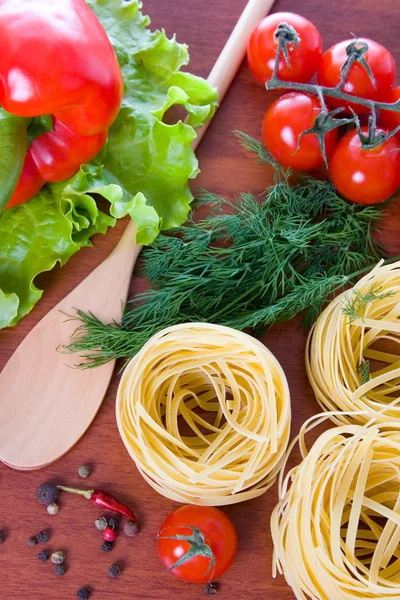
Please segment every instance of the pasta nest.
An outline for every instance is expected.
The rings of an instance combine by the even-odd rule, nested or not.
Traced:
[[[366,423],[372,420],[379,422],[391,421],[395,423],[400,420],[400,356],[398,352],[400,341],[400,262],[383,266],[381,262],[367,275],[360,280],[352,289],[343,293],[334,299],[321,314],[309,336],[306,351],[306,367],[310,382],[319,403],[324,410],[335,412],[330,417],[336,424],[353,423]],[[377,367],[372,373],[372,365]]]
[[[373,426],[346,425],[328,430],[320,436],[307,455],[302,438],[303,461],[289,473],[280,486],[280,501],[272,513],[271,524],[274,547],[274,577],[277,569],[283,574],[298,599],[331,600],[380,599],[399,600],[400,593],[400,424],[387,423]],[[301,439],[308,427],[307,422],[302,428]]]
[[[287,449],[291,417],[289,389],[283,370],[275,357],[264,345],[246,334],[226,327],[204,323],[191,323],[170,327],[152,337],[126,367],[118,389],[116,410],[119,430],[126,447],[142,475],[153,488],[166,497],[180,502],[207,505],[226,505],[260,496],[273,484]]]

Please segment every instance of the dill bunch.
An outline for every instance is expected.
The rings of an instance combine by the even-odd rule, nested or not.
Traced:
[[[319,180],[307,175],[291,185],[290,172],[277,165],[261,143],[244,134],[238,134],[243,145],[257,154],[262,163],[272,165],[275,171],[275,182],[258,200],[251,193],[243,193],[235,204],[206,191],[197,199],[194,208],[205,204],[210,210],[208,216],[198,222],[193,219],[193,211],[187,223],[168,235],[161,234],[150,247],[143,250],[138,274],[148,279],[149,288],[128,303],[121,323],[104,324],[93,315],[78,311],[77,317],[81,322],[67,350],[80,353],[83,360],[82,367],[99,366],[114,358],[131,358],[153,334],[165,327],[184,322],[204,321],[226,325],[240,330],[249,329],[256,334],[277,322],[291,319],[305,310],[305,323],[312,324],[331,294],[367,270],[381,258],[381,249],[372,235],[382,214],[382,205],[363,206],[348,202],[338,195],[331,182]]]

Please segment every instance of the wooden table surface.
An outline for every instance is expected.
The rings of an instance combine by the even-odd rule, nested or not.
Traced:
[[[183,583],[163,572],[156,551],[155,537],[162,521],[177,505],[160,496],[148,486],[139,474],[121,442],[114,417],[115,394],[119,378],[116,374],[96,420],[84,437],[70,453],[57,463],[40,472],[16,472],[0,464],[0,529],[6,532],[7,540],[0,548],[0,596],[2,600],[65,600],[76,597],[76,591],[83,586],[91,587],[95,600],[118,599],[192,600],[204,597],[203,587]],[[202,172],[193,185],[194,190],[204,187],[231,198],[245,190],[260,192],[271,182],[271,173],[238,147],[231,130],[239,129],[259,138],[263,113],[272,99],[253,79],[244,63],[235,81],[197,153]],[[237,527],[240,542],[237,560],[231,571],[222,578],[218,599],[261,600],[272,597],[278,600],[288,600],[295,597],[281,576],[273,581],[271,574],[272,544],[269,529],[270,515],[277,499],[275,486],[265,496],[256,500],[225,508]],[[152,18],[153,26],[165,28],[168,34],[177,33],[178,40],[188,42],[191,52],[191,71],[206,77],[245,5],[246,0],[145,0],[145,10]],[[387,45],[400,65],[400,46],[397,40],[400,5],[397,0],[360,0],[356,3],[352,0],[276,0],[274,11],[298,11],[315,23],[322,35],[325,49],[335,42],[348,37],[350,32],[375,39]],[[100,552],[101,537],[94,527],[94,520],[102,513],[89,502],[74,496],[62,497],[60,514],[52,518],[35,500],[36,487],[48,479],[71,484],[83,484],[76,472],[81,464],[90,464],[94,472],[88,481],[89,487],[103,487],[119,496],[134,507],[142,523],[142,533],[135,539],[121,535],[113,552],[109,555]],[[62,270],[58,269],[38,280],[47,290],[36,308],[15,328],[0,332],[0,369],[4,365],[19,343],[38,320],[97,266],[113,248],[123,231],[124,223],[120,223],[105,236],[97,236],[93,248],[81,250]],[[303,356],[305,337],[297,321],[271,329],[262,339],[281,361],[291,388],[294,434],[305,419],[319,410],[306,379]],[[36,557],[38,551],[27,548],[26,539],[44,529],[52,532],[48,548],[66,550],[68,571],[63,578],[56,578],[49,563],[41,564]],[[400,253],[397,231],[400,223],[400,211],[395,207],[383,233],[392,253]],[[115,582],[107,577],[107,567],[115,561],[125,567],[121,578]]]

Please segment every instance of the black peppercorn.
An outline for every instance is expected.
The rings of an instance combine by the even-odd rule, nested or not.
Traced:
[[[218,590],[218,584],[214,583],[208,583],[204,590],[206,595],[213,595],[217,594]]]
[[[46,562],[48,560],[49,556],[48,552],[46,551],[40,551],[42,552],[38,553],[38,559],[42,562]]]
[[[82,588],[77,592],[77,598],[78,596],[79,600],[89,600],[90,596],[90,592],[86,589]]]
[[[32,548],[33,548],[37,545],[38,541],[37,537],[35,536],[33,536],[27,540],[27,545]]]
[[[116,517],[111,517],[108,522],[108,526],[115,530],[117,530],[119,527],[120,522],[118,518]]]
[[[57,564],[54,570],[56,576],[62,576],[65,574],[66,570],[65,566],[62,564]]]
[[[0,532],[0,546],[5,540],[5,536],[4,534]]]
[[[118,578],[121,574],[121,569],[118,565],[114,564],[108,568],[108,573],[109,577],[114,579]]]
[[[45,483],[38,488],[37,493],[37,498],[40,503],[47,506],[57,501],[59,493],[57,486],[53,484],[49,483]]]
[[[101,546],[101,550],[104,552],[108,553],[112,551],[113,547],[113,542],[105,541],[104,541]]]
[[[49,538],[48,534],[44,531],[41,531],[37,536],[37,541],[40,543],[47,543]]]

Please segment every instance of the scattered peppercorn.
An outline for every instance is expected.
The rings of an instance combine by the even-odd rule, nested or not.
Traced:
[[[5,541],[5,536],[4,534],[0,532],[0,545],[4,543],[3,542]]]
[[[108,526],[113,529],[115,530],[119,529],[120,521],[117,517],[111,517],[108,522]]]
[[[218,584],[214,583],[208,583],[204,590],[206,595],[213,595],[217,594],[218,590]]]
[[[119,577],[121,574],[121,569],[118,565],[114,564],[108,568],[108,573],[109,577],[114,579],[119,578]]]
[[[37,498],[40,503],[47,506],[57,501],[59,493],[57,486],[50,483],[45,483],[38,488],[37,493]]]
[[[79,600],[89,600],[90,596],[90,592],[86,589],[82,588],[77,592],[77,596]]]
[[[65,559],[65,554],[61,551],[55,551],[51,556],[51,561],[55,564],[60,565],[64,563]]]
[[[65,574],[66,570],[65,566],[62,564],[57,564],[54,570],[56,576],[62,576]]]
[[[33,548],[37,545],[38,541],[37,537],[35,536],[33,536],[27,540],[27,545],[32,548]]]
[[[116,531],[110,527],[107,527],[103,532],[103,537],[106,541],[113,542],[116,538]]]
[[[42,562],[46,562],[48,560],[49,556],[47,551],[42,551],[38,553],[38,559]]]
[[[89,466],[88,466],[85,465],[80,467],[78,472],[80,477],[85,478],[89,477],[91,472]]]
[[[101,550],[104,552],[108,553],[112,551],[114,545],[112,542],[104,541],[102,545],[101,546]]]
[[[47,507],[47,512],[51,515],[56,515],[59,511],[59,505],[55,503],[53,503],[48,506]]]
[[[124,532],[127,536],[132,537],[136,535],[139,531],[139,526],[137,522],[133,521],[128,521],[124,526]]]
[[[103,515],[102,517],[96,520],[95,523],[96,528],[100,531],[104,531],[107,528],[108,524],[107,520]]]
[[[47,543],[49,538],[47,532],[43,531],[37,535],[37,541],[40,543]]]

